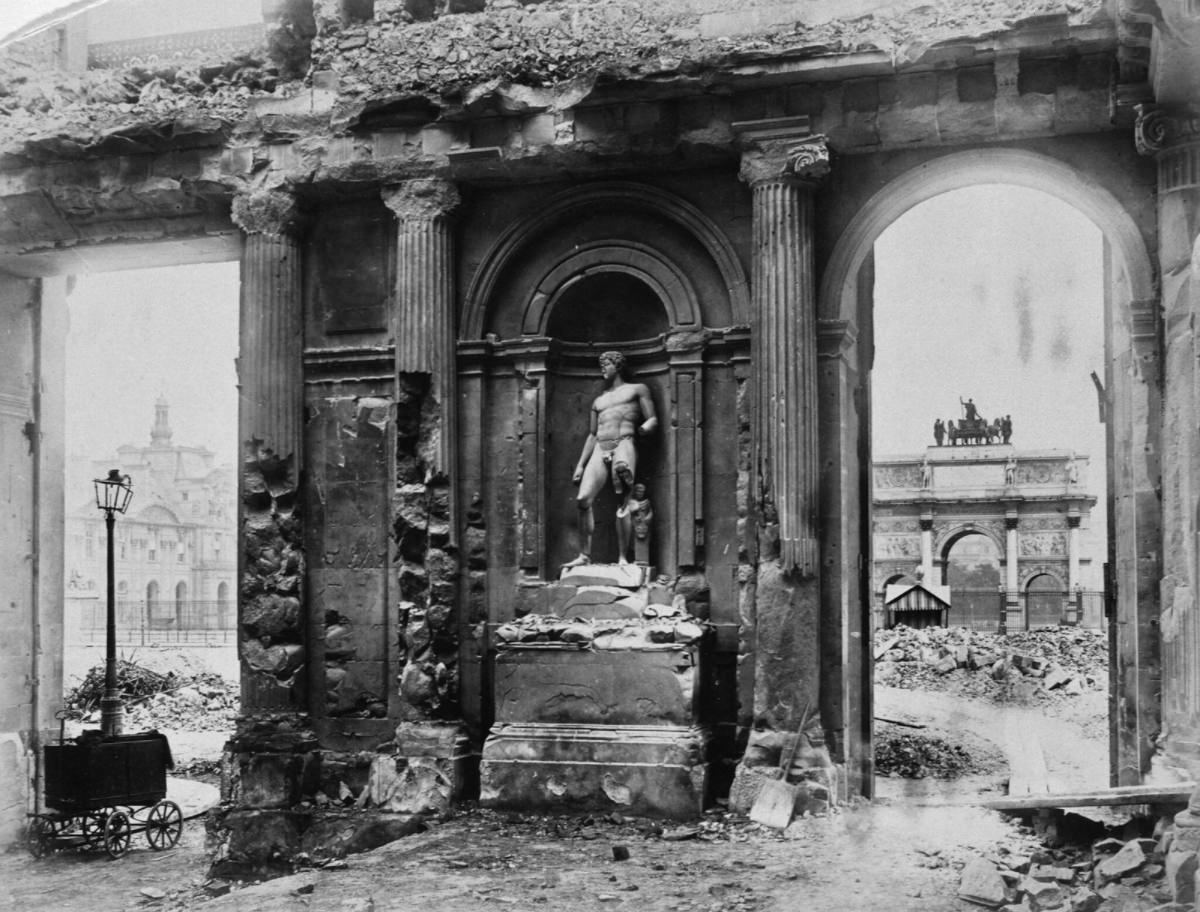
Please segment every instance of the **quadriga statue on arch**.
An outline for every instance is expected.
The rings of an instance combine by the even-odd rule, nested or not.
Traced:
[[[590,410],[589,431],[573,476],[573,482],[579,486],[576,502],[579,519],[580,554],[564,566],[569,568],[590,563],[594,525],[593,502],[609,479],[620,500],[617,516],[619,563],[626,564],[633,531],[631,500],[635,483],[637,460],[636,437],[653,432],[659,424],[649,387],[629,379],[625,356],[616,351],[605,351],[598,358],[606,389],[594,401]]]

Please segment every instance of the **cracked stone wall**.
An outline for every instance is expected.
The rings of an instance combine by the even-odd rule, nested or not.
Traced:
[[[458,551],[451,543],[450,480],[442,473],[433,471],[426,455],[436,435],[441,433],[441,414],[431,388],[430,374],[404,372],[398,378],[396,412],[396,485],[392,536],[395,548],[399,593],[399,716],[406,721],[457,718],[459,711],[457,585]]]
[[[243,567],[240,585],[241,616],[239,622],[240,651],[243,665],[243,693],[249,706],[266,710],[275,707],[303,707],[305,686],[302,670],[306,661],[304,618],[301,605],[305,567],[297,480],[292,457],[281,458],[257,439],[246,442],[243,455],[243,514],[242,531]]]

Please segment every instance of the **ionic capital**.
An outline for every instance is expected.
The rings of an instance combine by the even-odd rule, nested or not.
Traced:
[[[1134,129],[1135,146],[1141,155],[1156,155],[1174,144],[1200,141],[1200,112],[1193,108],[1162,108],[1152,104],[1140,104],[1135,106],[1136,118]]]
[[[753,186],[768,181],[790,180],[816,182],[829,172],[829,153],[826,136],[812,133],[808,117],[785,117],[766,120],[733,123],[732,128],[738,138],[743,151],[739,173],[740,178]]]
[[[792,180],[815,184],[830,172],[829,153],[825,135],[811,135],[795,140],[770,140],[757,143],[743,152],[738,177],[752,186],[766,182],[785,180]]]
[[[455,185],[447,181],[435,178],[423,178],[410,180],[384,189],[382,195],[384,202],[400,221],[417,220],[430,220],[447,215],[460,204],[460,195]]]
[[[239,228],[250,235],[265,235],[274,237],[293,236],[299,233],[303,224],[303,215],[294,194],[280,190],[264,190],[234,197],[231,218]]]

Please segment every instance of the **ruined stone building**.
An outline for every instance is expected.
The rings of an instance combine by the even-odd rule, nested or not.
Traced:
[[[114,527],[115,589],[119,628],[126,636],[152,630],[219,629],[234,623],[237,569],[236,522],[236,472],[231,465],[216,465],[215,454],[205,447],[173,444],[168,402],[158,399],[148,446],[122,445],[113,458],[94,462],[90,478],[103,478],[111,468],[131,478],[136,497],[128,514]],[[90,484],[85,492],[73,491],[65,524],[64,565],[66,576],[65,623],[70,634],[103,638],[105,621],[106,559],[107,536],[103,511],[98,510],[94,497],[79,504],[79,493],[92,494]]]
[[[906,210],[940,193],[978,183],[1020,185],[1059,197],[1092,220],[1104,236],[1107,458],[1093,457],[1093,475],[1107,477],[1113,629],[1113,782],[1138,783],[1154,763],[1200,772],[1200,470],[1195,313],[1200,307],[1200,9],[1194,0],[859,1],[845,18],[837,0],[659,0],[279,0],[266,5],[265,44],[238,55],[77,71],[50,29],[9,48],[0,85],[0,461],[4,474],[0,569],[0,837],[11,839],[36,794],[38,751],[61,697],[64,300],[71,274],[222,259],[241,262],[238,593],[244,717],[230,741],[222,861],[234,868],[316,851],[349,833],[397,829],[409,813],[479,794],[489,804],[689,813],[776,763],[783,736],[805,725],[827,788],[844,796],[872,792],[870,442],[874,239]],[[579,549],[573,477],[604,350],[619,350],[655,405],[659,426],[640,442],[637,476],[651,503],[651,582],[605,611],[683,612],[654,622],[628,617],[591,643],[549,630],[512,649],[497,633],[580,601],[557,576]],[[615,559],[613,501],[596,501],[595,561]],[[361,808],[336,805],[344,785]]]

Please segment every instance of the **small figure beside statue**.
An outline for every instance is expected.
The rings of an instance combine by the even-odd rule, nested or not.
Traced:
[[[1009,443],[1012,435],[1012,424],[1011,415],[1005,415],[990,422],[979,414],[977,407],[971,398],[964,400],[960,397],[963,414],[956,425],[955,419],[936,419],[933,426],[933,435],[937,446],[950,445],[954,446],[976,444]]]

